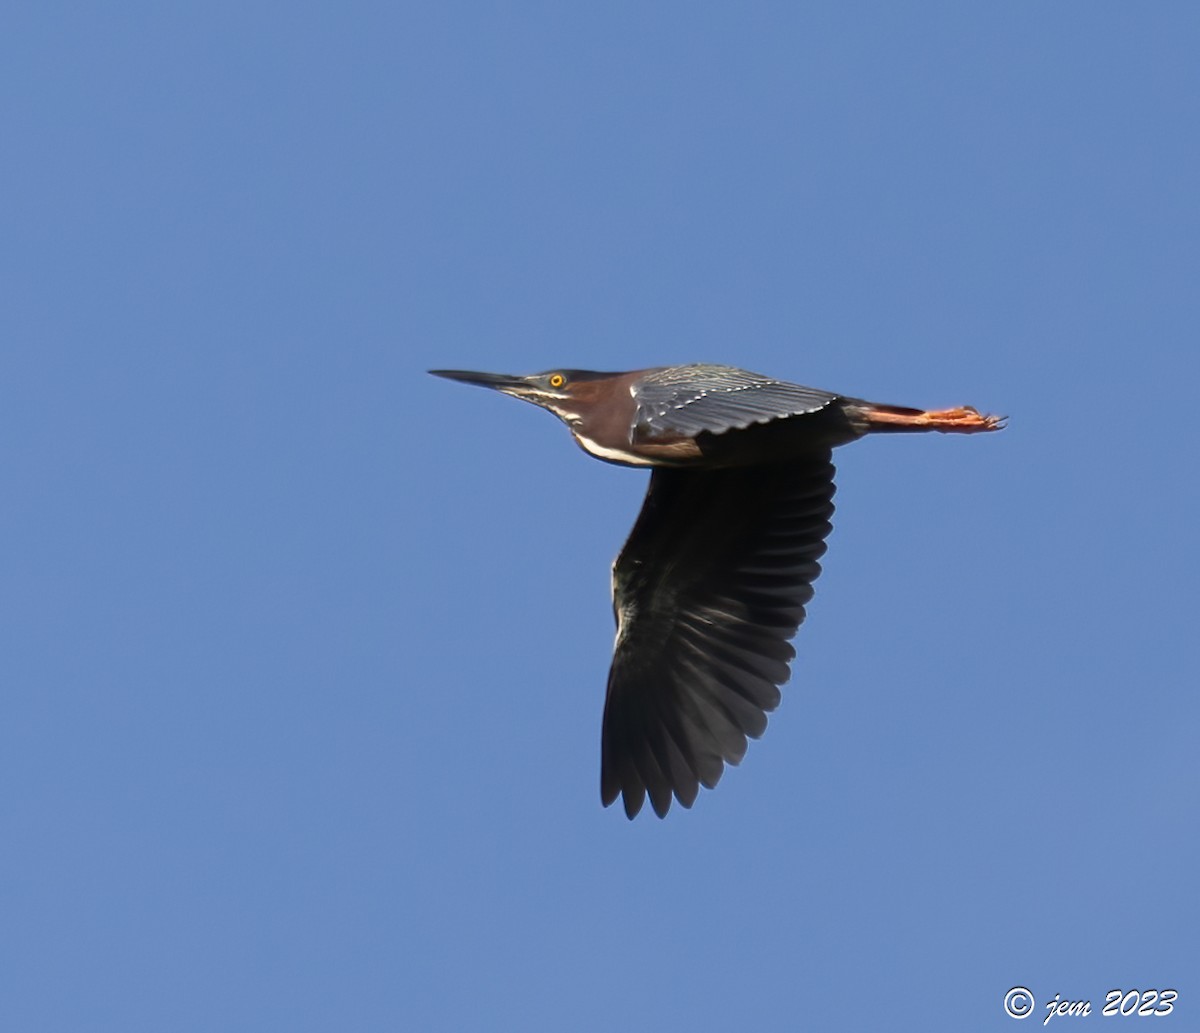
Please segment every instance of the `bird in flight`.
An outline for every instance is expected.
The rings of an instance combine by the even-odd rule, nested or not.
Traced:
[[[1000,430],[1005,420],[967,407],[930,411],[868,402],[722,365],[695,364],[615,373],[562,369],[524,376],[453,370],[432,370],[433,375],[497,390],[551,411],[565,423],[580,446],[600,460],[653,470],[642,510],[612,569],[613,605],[617,631],[604,708],[601,757],[601,799],[606,807],[621,795],[627,817],[636,817],[648,796],[655,814],[665,817],[673,799],[690,809],[701,787],[714,788],[727,765],[741,762],[749,739],[762,736],[795,654],[790,642],[805,617],[834,511],[832,449],[870,433],[926,432],[973,433]]]

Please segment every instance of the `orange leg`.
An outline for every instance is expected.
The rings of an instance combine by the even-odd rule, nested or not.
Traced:
[[[867,405],[862,408],[862,414],[870,426],[877,426],[881,429],[906,429],[961,433],[969,433],[1001,430],[1005,424],[1006,417],[982,414],[972,407],[961,407],[943,410],[925,411],[878,405]]]

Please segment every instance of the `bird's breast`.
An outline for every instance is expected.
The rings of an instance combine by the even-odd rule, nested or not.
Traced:
[[[597,458],[614,464],[640,467],[689,465],[701,459],[703,454],[692,439],[681,439],[673,441],[653,442],[608,441],[601,442],[578,430],[572,429],[573,437],[585,451]]]

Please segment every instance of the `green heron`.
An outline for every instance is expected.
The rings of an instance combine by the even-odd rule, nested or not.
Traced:
[[[727,764],[737,765],[745,755],[748,739],[762,736],[795,654],[790,642],[805,617],[834,511],[832,449],[869,433],[932,431],[963,433],[999,430],[1005,421],[968,407],[930,411],[867,402],[726,366],[697,364],[614,373],[563,369],[525,376],[450,370],[431,371],[434,375],[498,390],[546,409],[559,416],[585,451],[610,463],[653,468],[644,505],[612,569],[613,606],[617,630],[603,717],[600,797],[606,807],[622,796],[626,815],[633,819],[649,796],[655,814],[665,817],[673,798],[691,808],[701,785],[713,789]]]

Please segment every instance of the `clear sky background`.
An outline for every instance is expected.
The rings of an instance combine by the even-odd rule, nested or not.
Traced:
[[[16,1031],[1033,1029],[1052,995],[1092,1001],[1091,1029],[1109,989],[1178,989],[1170,1031],[1200,1030],[1200,725],[1196,523],[1200,301],[1200,7],[1192,3],[784,4],[7,4],[0,43],[0,1029]],[[879,401],[934,407],[968,403],[1012,418],[1003,435],[871,439],[840,451],[836,527],[783,704],[744,762],[690,810],[630,821],[599,804],[599,729],[612,630],[608,568],[640,506],[646,475],[589,460],[554,419],[518,402],[426,376],[428,367],[622,369],[690,361],[724,362]],[[1037,997],[1037,1021],[1016,1027],[1001,1001],[1019,983]]]

